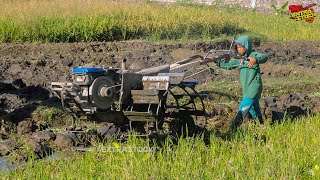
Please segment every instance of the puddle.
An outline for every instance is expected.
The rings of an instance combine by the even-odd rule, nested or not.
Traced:
[[[6,173],[8,173],[17,169],[17,168],[25,166],[27,163],[23,162],[25,163],[16,164],[18,163],[13,163],[13,164],[5,158],[1,157],[0,158],[0,175]],[[36,160],[37,161],[41,160],[44,161],[49,161],[54,160],[60,158],[60,155],[58,153],[54,152],[52,155],[45,157],[47,158]]]
[[[0,174],[7,173],[13,170],[17,169],[18,165],[17,164],[13,164],[11,163],[6,159],[2,157],[0,157]]]

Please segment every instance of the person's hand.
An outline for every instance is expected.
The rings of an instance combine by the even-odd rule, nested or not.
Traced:
[[[231,58],[230,55],[226,55],[224,58],[225,63],[226,62],[229,62]]]
[[[257,62],[256,58],[252,57],[247,58],[249,59],[249,62],[247,66],[248,68],[252,68]]]

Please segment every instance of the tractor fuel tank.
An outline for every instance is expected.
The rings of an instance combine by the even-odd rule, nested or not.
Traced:
[[[119,69],[109,68],[108,69],[92,67],[76,67],[78,68],[73,68],[72,73],[73,83],[80,86],[84,85],[88,86],[89,85],[98,77],[102,76],[106,76],[115,82],[120,82],[120,75],[117,73]]]

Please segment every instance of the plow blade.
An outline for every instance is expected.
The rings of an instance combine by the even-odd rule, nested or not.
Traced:
[[[89,114],[93,114],[96,110],[96,108],[94,107],[89,106],[87,101],[81,99],[74,89],[72,83],[64,82],[52,82],[51,84],[51,88],[55,94],[55,95],[61,99],[62,106],[66,111],[75,113],[76,114],[81,116]]]
[[[140,112],[128,111],[124,111],[124,115],[131,121],[135,121],[150,122],[156,122],[158,117],[158,116],[151,112]]]

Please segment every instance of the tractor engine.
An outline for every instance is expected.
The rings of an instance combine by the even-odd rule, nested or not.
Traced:
[[[61,99],[62,104],[65,109],[70,112],[76,112],[74,113],[85,115],[92,114],[97,111],[104,111],[113,110],[114,106],[114,103],[117,99],[120,88],[121,80],[121,76],[119,73],[119,69],[109,68],[107,69],[90,67],[92,68],[74,68],[72,72],[72,82],[67,83],[61,82],[54,82],[51,84],[51,88]]]

